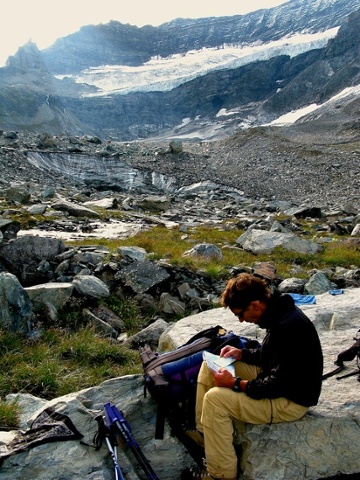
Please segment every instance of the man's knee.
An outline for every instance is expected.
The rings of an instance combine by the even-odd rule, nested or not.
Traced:
[[[227,410],[226,402],[223,397],[227,389],[219,387],[212,387],[205,395],[203,401],[203,405],[201,419],[201,424],[205,427],[210,429],[214,429],[214,424],[218,425],[218,422],[228,421],[230,418],[229,413]]]
[[[209,409],[214,415],[214,410],[220,411],[224,411],[228,409],[229,403],[227,398],[231,392],[229,389],[220,387],[214,387],[207,391],[204,397],[203,404],[203,411],[205,412]]]

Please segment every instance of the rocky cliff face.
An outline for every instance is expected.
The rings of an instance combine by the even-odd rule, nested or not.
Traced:
[[[0,71],[0,128],[19,130],[26,129],[35,132],[93,134],[122,141],[140,139],[182,137],[204,139],[226,138],[244,125],[256,126],[274,120],[277,116],[310,104],[323,102],[345,88],[359,83],[359,56],[360,40],[358,30],[360,11],[355,0],[328,0],[305,2],[293,0],[281,6],[241,16],[189,20],[179,19],[156,28],[148,26],[139,28],[114,22],[104,25],[82,27],[79,32],[59,40],[50,48],[41,53],[33,44],[25,45]],[[106,64],[135,66],[142,65],[152,58],[185,53],[191,50],[205,48],[223,48],[226,44],[246,45],[271,41],[299,32],[320,32],[342,24],[337,36],[324,47],[308,50],[301,54],[288,54],[255,61],[250,61],[242,66],[193,75],[193,79],[163,91],[134,91],[124,95],[119,92],[99,94],[98,88],[93,85],[76,82],[66,74],[83,69]]]
[[[1,127],[19,130],[58,132],[70,130],[75,133],[81,131],[80,123],[75,116],[67,106],[68,102],[67,97],[61,94],[60,82],[51,75],[36,45],[30,42],[17,52],[16,56],[9,58],[6,68],[0,69],[0,121]]]

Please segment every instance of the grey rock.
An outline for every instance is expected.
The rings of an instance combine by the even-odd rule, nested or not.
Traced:
[[[47,206],[42,204],[36,204],[38,205],[33,205],[27,209],[30,214],[36,215],[40,215],[44,214],[47,208]]]
[[[268,231],[253,229],[246,236],[245,242],[242,245],[244,250],[246,250],[256,254],[265,253],[271,253],[272,250],[277,247],[281,247],[287,250],[307,254],[314,254],[319,252],[322,250],[322,246],[318,244],[301,238],[291,233],[268,232]],[[237,242],[241,244],[242,239],[240,237]]]
[[[353,219],[353,225],[354,227],[358,224],[360,223],[360,214],[357,214]]]
[[[355,215],[359,213],[358,210],[352,202],[348,202],[346,203],[341,205],[340,207],[344,213],[349,214],[353,214]]]
[[[95,308],[91,308],[91,311],[95,316],[108,324],[118,333],[125,331],[125,326],[124,321],[109,308],[103,305],[99,305],[99,306]]]
[[[298,218],[304,218],[308,217],[313,218],[320,218],[322,215],[321,208],[317,207],[294,207],[287,210],[284,212],[286,215],[290,215],[294,216]]]
[[[153,212],[166,211],[170,208],[171,201],[168,197],[164,196],[147,196],[143,198],[135,201],[133,201],[133,205],[138,207],[143,210]]]
[[[46,403],[42,399],[38,399],[38,408],[34,413],[34,399],[28,403],[29,398],[22,399],[22,394],[9,396],[9,400],[18,399],[21,412],[21,423],[29,428],[33,420],[46,408],[52,407],[56,411],[69,417],[77,429],[84,435],[82,444],[78,441],[67,441],[49,442],[25,451],[5,460],[1,468],[1,480],[22,480],[26,478],[36,478],[36,480],[48,480],[54,478],[72,480],[110,480],[115,473],[105,442],[98,451],[91,446],[98,427],[96,416],[102,413],[104,404],[109,401],[122,411],[131,428],[132,435],[151,464],[158,477],[167,480],[177,480],[182,470],[192,464],[191,458],[181,443],[171,435],[169,427],[165,425],[164,440],[154,439],[156,415],[156,407],[150,396],[144,397],[143,375],[132,375],[109,380],[97,386],[57,398]],[[118,447],[118,460],[128,479],[140,479],[139,467],[129,450]]]
[[[82,312],[84,317],[89,323],[91,325],[92,325],[97,333],[103,336],[107,336],[111,337],[116,338],[117,334],[116,330],[108,323],[104,321],[97,316],[87,308],[84,308]]]
[[[173,139],[175,140],[171,140],[169,144],[170,150],[173,153],[180,153],[184,150],[183,149],[182,141],[178,139]]]
[[[66,273],[69,269],[70,265],[70,259],[65,259],[67,260],[64,260],[60,263],[58,265],[55,270],[55,273],[60,277]]]
[[[181,299],[185,299],[187,293],[188,293],[190,289],[190,285],[188,283],[184,283],[178,286],[178,291],[181,298]]]
[[[162,311],[163,312],[167,314],[184,315],[185,311],[185,303],[180,300],[166,292],[163,292],[160,296],[160,307]]]
[[[0,219],[0,232],[4,241],[8,241],[8,240],[16,238],[18,231],[19,233],[20,227],[21,227],[20,222],[14,220],[6,219]]]
[[[72,283],[45,283],[47,284],[35,285],[37,286],[26,287],[25,290],[28,294],[33,306],[33,311],[38,312],[42,311],[45,307],[50,305],[53,306],[56,311],[61,311],[69,299],[73,291],[73,287]]]
[[[71,215],[75,217],[81,217],[98,218],[101,216],[93,210],[66,200],[65,199],[61,199],[52,204],[52,208],[56,210],[65,211]]]
[[[351,235],[353,237],[360,237],[360,223],[357,223],[353,229],[352,228]]]
[[[201,243],[196,245],[189,250],[183,253],[183,257],[201,257],[211,259],[221,259],[223,255],[221,250],[216,246],[212,244],[205,243]]]
[[[147,327],[134,335],[128,338],[123,344],[131,348],[138,347],[140,343],[145,343],[149,345],[154,349],[156,349],[158,345],[159,339],[161,335],[170,325],[164,320],[162,319],[158,319]]]
[[[295,293],[302,294],[304,290],[304,286],[306,282],[306,280],[298,278],[291,277],[284,280],[277,286],[277,290],[281,293]]]
[[[306,283],[304,287],[304,290],[307,294],[316,295],[324,293],[333,288],[336,288],[336,285],[333,284],[325,274],[321,272],[318,272],[313,275],[310,278]]]
[[[41,196],[46,199],[49,198],[53,198],[55,195],[56,191],[54,187],[50,186],[46,188],[41,192]]]
[[[114,278],[123,281],[126,287],[130,287],[135,293],[140,294],[145,293],[153,287],[160,284],[169,278],[170,276],[166,269],[147,260],[143,261],[137,263],[136,261],[125,267],[120,271],[115,274]]]
[[[275,220],[272,224],[270,230],[270,231],[275,232],[287,233],[291,233],[290,231],[281,225],[281,223]]]
[[[105,298],[109,296],[110,292],[108,286],[98,278],[94,276],[90,275],[79,275],[74,278],[72,283],[74,287],[80,294],[90,298]]]
[[[28,294],[21,285],[16,276],[9,273],[2,272],[0,275],[0,298],[1,302],[0,321],[2,327],[6,330],[14,332],[29,333],[31,329],[32,309],[32,305]]]
[[[36,284],[43,283],[49,280],[48,275],[38,270],[39,263],[43,261],[52,261],[58,255],[65,250],[65,244],[60,240],[47,237],[40,237],[29,235],[25,235],[15,239],[8,243],[0,245],[0,259],[6,264],[9,271],[18,277],[23,286],[30,286]]]
[[[56,145],[56,138],[52,135],[48,133],[43,133],[45,134],[41,135],[37,145],[38,148],[48,148],[55,147]]]
[[[106,256],[106,252],[92,251],[82,251],[74,254],[71,258],[71,264],[76,265],[90,265],[94,266],[101,262]]]
[[[134,247],[128,246],[119,246],[118,251],[121,255],[125,257],[129,257],[130,259],[140,261],[144,261],[146,257],[147,253],[145,249],[141,247],[133,246]]]
[[[28,189],[25,185],[13,185],[7,189],[5,193],[5,197],[8,202],[12,202],[18,204],[25,204],[29,202],[30,198],[30,193]]]
[[[97,207],[107,209],[114,209],[118,208],[118,201],[115,197],[111,197],[109,198],[105,198],[98,200],[88,201],[84,202],[85,207],[86,206],[93,207]]]
[[[4,134],[4,136],[5,138],[10,139],[16,139],[18,138],[18,134],[14,131],[9,131]]]
[[[292,206],[290,202],[286,201],[279,200],[275,200],[267,204],[266,209],[270,212],[274,212],[278,211],[283,212],[290,209]]]

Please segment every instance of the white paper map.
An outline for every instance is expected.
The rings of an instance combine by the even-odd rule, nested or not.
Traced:
[[[224,368],[231,373],[234,378],[235,376],[235,369],[234,362],[237,360],[233,357],[226,357],[228,358],[218,356],[204,350],[203,355],[203,360],[207,362],[208,367],[214,372],[218,372],[220,368]]]

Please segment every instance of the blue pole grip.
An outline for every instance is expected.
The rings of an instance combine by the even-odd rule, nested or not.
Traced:
[[[105,418],[105,423],[107,427],[111,427],[111,425],[116,424],[117,418],[109,402],[104,404]]]

